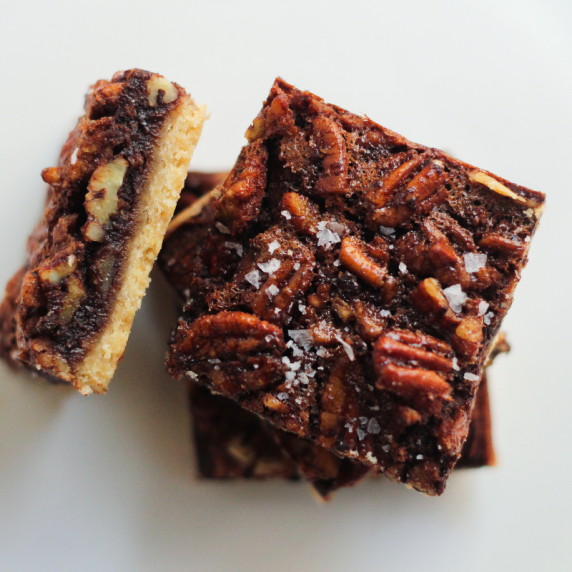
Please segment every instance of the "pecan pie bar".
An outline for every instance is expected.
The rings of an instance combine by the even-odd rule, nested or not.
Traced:
[[[63,147],[58,166],[43,170],[42,177],[49,184],[48,201],[42,224],[43,234],[32,252],[23,278],[16,316],[16,350],[11,353],[31,368],[50,378],[71,383],[83,394],[105,392],[125,347],[134,317],[149,281],[149,274],[176,205],[193,151],[200,135],[205,117],[205,108],[196,104],[183,88],[159,75],[136,69],[116,74],[111,81],[100,80],[92,88],[86,98],[85,113]]]
[[[341,459],[321,446],[271,426],[256,415],[241,408],[237,403],[189,382],[189,398],[199,473],[203,478],[260,478],[274,476],[292,478],[292,460],[296,463],[298,470],[323,498],[329,498],[336,489],[355,484],[372,471],[365,464],[349,459]],[[192,262],[214,219],[212,204],[217,193],[211,193],[200,201],[222,179],[220,174],[190,172],[176,210],[184,209],[184,214],[175,219],[169,227],[158,261],[167,278],[183,298],[190,296],[190,285],[194,279]],[[467,440],[457,467],[478,467],[494,463],[486,377],[484,373],[476,399]],[[509,349],[504,336],[494,345],[489,362],[499,353]],[[275,442],[280,444],[287,456],[280,454]],[[273,434],[274,441],[268,441],[268,434]]]
[[[455,159],[438,150],[417,145],[371,121],[324,102],[277,79],[262,110],[247,132],[248,145],[244,147],[214,206],[215,221],[193,262],[197,267],[191,298],[172,337],[167,369],[176,379],[197,381],[235,400],[280,428],[313,441],[342,457],[359,460],[392,478],[432,495],[442,493],[449,473],[460,456],[484,362],[508,308],[544,204],[544,196]]]

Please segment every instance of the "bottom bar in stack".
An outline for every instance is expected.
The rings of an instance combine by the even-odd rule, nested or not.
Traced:
[[[316,444],[274,427],[256,415],[243,409],[233,400],[210,392],[207,388],[189,382],[189,400],[200,477],[211,479],[262,479],[276,477],[288,479],[305,478],[323,499],[328,499],[335,490],[356,484],[372,472],[370,467],[348,458],[342,459]],[[219,194],[216,185],[224,180],[225,173],[206,174],[190,173],[178,207],[178,214],[169,228],[159,260],[162,270],[180,295],[186,298],[192,290],[195,250],[206,237],[208,228],[213,222],[211,200]],[[456,467],[474,468],[494,464],[490,411],[486,374],[483,374],[475,403],[468,438]],[[496,354],[509,350],[504,337],[500,337],[489,358],[489,365]]]

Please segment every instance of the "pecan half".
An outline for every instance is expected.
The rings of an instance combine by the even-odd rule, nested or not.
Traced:
[[[318,194],[346,194],[348,191],[347,180],[347,176],[349,164],[345,141],[340,126],[334,121],[328,117],[324,116],[318,116],[315,120],[313,126],[313,136],[320,153],[324,155],[323,162],[323,171],[318,180],[315,189]]]
[[[197,319],[191,325],[185,324],[180,325],[179,332],[183,337],[183,341],[179,345],[180,352],[190,352],[195,359],[232,359],[237,356],[283,348],[284,344],[282,330],[276,326],[261,320],[254,316],[241,312],[222,312],[215,315],[208,315]]]
[[[412,407],[423,414],[437,414],[441,409],[443,400],[450,400],[451,387],[445,377],[453,368],[453,353],[451,347],[431,336],[394,329],[379,338],[374,346],[373,359],[377,375],[376,388],[389,391],[402,398]]]
[[[498,252],[507,256],[520,255],[526,251],[527,245],[508,238],[498,233],[492,232],[484,235],[479,242],[479,246],[487,251]]]
[[[319,420],[321,436],[318,441],[322,446],[330,446],[335,442],[345,423],[350,419],[358,417],[357,406],[352,395],[349,381],[356,367],[346,357],[342,357],[335,363],[325,384],[321,398],[321,412]]]
[[[241,312],[222,312],[215,315],[202,316],[191,324],[181,321],[176,333],[168,366],[169,371],[175,371],[182,367],[186,377],[196,381],[203,374],[208,377],[216,390],[231,396],[267,388],[282,381],[282,367],[279,357],[285,346],[281,329],[252,315]]]
[[[311,285],[314,275],[315,258],[311,250],[299,241],[282,235],[269,232],[260,236],[253,245],[261,250],[261,256],[256,258],[253,270],[244,274],[244,279],[249,279],[252,285],[252,271],[262,284],[253,291],[250,306],[254,314],[261,318],[274,323],[287,323],[289,319],[288,312],[292,307],[295,300],[301,300],[305,293]]]
[[[387,268],[381,266],[372,260],[366,251],[366,245],[355,237],[347,237],[342,242],[339,257],[341,263],[349,269],[353,273],[369,284],[378,289],[383,287],[385,278],[387,273]]]
[[[307,198],[302,195],[292,192],[284,194],[281,201],[280,209],[282,216],[287,216],[283,213],[289,213],[290,217],[289,220],[296,230],[307,235],[313,235],[316,233],[320,219],[320,213],[318,207]]]
[[[421,214],[426,214],[443,202],[448,194],[445,185],[449,177],[441,161],[431,161],[407,183],[404,189],[398,190],[402,183],[424,162],[425,158],[417,157],[399,167],[388,175],[379,191],[370,194],[370,200],[377,208],[372,215],[372,219],[375,223],[388,227],[395,227],[405,223],[416,213]]]
[[[266,147],[261,140],[243,148],[235,166],[223,184],[220,197],[214,206],[216,220],[221,223],[235,236],[247,226],[249,222],[257,217],[262,203],[262,199],[266,185],[266,166],[268,155]]]

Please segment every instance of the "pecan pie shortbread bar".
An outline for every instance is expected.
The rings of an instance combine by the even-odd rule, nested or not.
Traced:
[[[347,458],[343,459],[317,444],[271,426],[255,414],[243,409],[231,399],[212,394],[208,389],[189,381],[189,402],[199,477],[212,479],[261,478],[279,477],[292,478],[298,474],[302,475],[322,498],[329,498],[336,489],[354,485],[372,472],[368,466]],[[183,299],[192,296],[192,290],[202,289],[201,275],[195,275],[193,262],[214,221],[213,204],[220,191],[209,192],[225,178],[223,173],[190,172],[176,209],[177,215],[169,227],[158,262],[165,275]],[[474,407],[467,440],[457,467],[477,467],[494,464],[494,457],[486,376],[483,374]],[[506,340],[502,337],[490,354],[508,351]],[[233,243],[228,244],[229,249],[235,249]]]
[[[87,94],[85,112],[62,149],[58,166],[43,170],[42,177],[49,185],[48,200],[41,227],[43,233],[32,250],[17,300],[14,348],[9,354],[46,377],[70,383],[83,394],[104,393],[124,351],[134,317],[149,282],[149,273],[161,246],[165,231],[172,217],[205,117],[205,106],[197,105],[182,87],[157,74],[135,69],[116,74],[111,81],[99,80]]]
[[[194,262],[203,266],[208,284],[202,291],[194,290],[171,340],[168,370],[175,378],[204,384],[287,431],[326,447],[339,456],[356,460],[430,495],[441,494],[466,440],[473,403],[485,361],[513,295],[544,205],[544,195],[514,184],[433,149],[413,143],[369,120],[327,103],[278,79],[261,112],[247,132],[248,145],[243,149],[214,206],[215,222]]]

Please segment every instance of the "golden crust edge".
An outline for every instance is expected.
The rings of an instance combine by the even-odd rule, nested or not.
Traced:
[[[140,308],[142,299],[150,282],[149,274],[161,247],[165,233],[173,215],[187,172],[189,164],[201,134],[206,115],[206,106],[197,104],[188,94],[169,118],[159,139],[148,181],[139,206],[139,225],[130,243],[126,258],[121,270],[122,281],[106,326],[80,364],[74,368],[72,385],[83,394],[105,393],[119,361],[124,352],[136,312]]]

